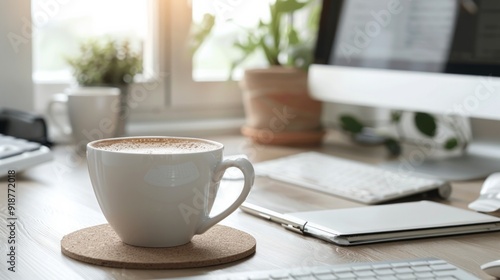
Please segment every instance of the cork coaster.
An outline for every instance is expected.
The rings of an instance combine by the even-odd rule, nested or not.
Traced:
[[[249,256],[255,253],[256,241],[251,235],[227,226],[217,225],[201,235],[195,235],[190,243],[176,247],[162,248],[152,248],[131,246],[123,243],[108,224],[104,224],[79,230],[64,236],[61,242],[62,253],[72,258],[80,261],[102,266],[121,268],[146,269],[170,269],[191,268],[223,264],[239,260]]]

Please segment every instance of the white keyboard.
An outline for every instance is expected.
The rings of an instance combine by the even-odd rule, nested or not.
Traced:
[[[423,258],[419,259],[383,262],[359,263],[316,267],[308,267],[288,269],[264,270],[216,275],[203,275],[178,279],[191,280],[205,279],[208,280],[260,280],[273,279],[288,280],[286,279],[302,280],[361,279],[369,280],[370,279],[429,279],[427,280],[436,279],[444,280],[457,279],[472,280],[479,279],[459,268],[442,260],[434,258]]]
[[[28,168],[44,162],[49,161],[53,158],[52,154],[49,148],[38,143],[0,134],[0,177],[3,177],[7,176],[9,170],[13,170],[17,172],[20,172]]]
[[[260,163],[254,164],[256,175],[265,176],[278,180],[360,202],[367,204],[375,204],[424,192],[435,191],[443,198],[449,197],[451,190],[450,185],[445,181],[423,177],[419,177],[401,172],[392,171],[371,165],[332,156],[316,152],[306,152]]]

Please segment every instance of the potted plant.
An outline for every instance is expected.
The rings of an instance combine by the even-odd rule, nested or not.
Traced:
[[[356,116],[346,114],[342,114],[339,118],[339,122],[341,130],[349,134],[352,140],[357,143],[364,144],[383,144],[387,149],[391,156],[399,156],[403,151],[404,144],[408,144],[429,150],[446,152],[450,155],[454,155],[463,154],[469,143],[469,134],[462,118],[455,116],[435,116],[431,114],[423,112],[407,112],[399,110],[392,110],[390,113],[390,126],[378,130],[366,124]],[[422,142],[418,140],[418,136],[423,136]],[[406,122],[402,120],[404,115],[406,115]],[[412,133],[412,127],[415,133]]]
[[[245,39],[238,41],[233,45],[241,51],[242,56],[233,62],[231,71],[257,50],[263,52],[270,67],[259,69],[246,69],[243,78],[240,83],[243,93],[243,98],[246,117],[246,124],[242,128],[242,133],[258,143],[286,145],[308,145],[321,143],[324,132],[321,125],[321,102],[311,99],[309,95],[307,83],[307,69],[312,60],[313,49],[319,16],[319,6],[311,7],[317,1],[277,0],[269,6],[270,19],[267,23],[261,20],[253,30],[247,30]],[[302,35],[294,25],[294,16],[296,12],[306,8],[311,8],[309,16],[308,31]]]
[[[320,6],[315,4],[316,0],[299,1],[295,0],[277,0],[269,5],[270,20],[266,22],[260,20],[256,27],[250,30],[245,30],[244,38],[235,42],[234,46],[242,54],[231,63],[229,76],[231,80],[234,69],[256,52],[263,52],[268,63],[269,67],[258,69],[246,69],[240,84],[243,94],[243,101],[247,123],[242,128],[242,133],[259,143],[270,144],[300,145],[305,144],[317,144],[321,143],[324,132],[321,126],[321,103],[310,98],[307,89],[307,69],[312,60],[313,47],[319,18]],[[209,35],[214,25],[215,15],[206,14],[200,24],[193,24],[191,31],[190,47],[193,55]],[[308,32],[300,33],[294,23],[294,17],[295,13],[311,7],[307,26]]]
[[[127,99],[129,84],[132,83],[136,74],[142,72],[142,58],[141,54],[132,50],[129,41],[125,40],[121,42],[107,38],[101,41],[95,38],[83,42],[80,46],[80,54],[76,56],[66,58],[67,63],[72,67],[74,76],[79,86],[107,86],[120,88],[121,93],[120,116],[116,131],[116,136],[121,136],[125,134],[125,126],[128,113]]]

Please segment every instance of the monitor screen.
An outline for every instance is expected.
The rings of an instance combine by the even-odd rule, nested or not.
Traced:
[[[464,1],[450,0],[344,0],[324,0],[322,22],[319,33],[316,54],[316,63],[323,64],[356,67],[460,74],[500,76],[500,0],[468,0]]]

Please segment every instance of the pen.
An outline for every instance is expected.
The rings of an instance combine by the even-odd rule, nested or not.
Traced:
[[[263,218],[280,224],[287,229],[299,233],[304,234],[304,228],[307,222],[300,219],[288,216],[282,214],[263,207],[259,206],[246,202],[245,202],[239,207],[242,211],[251,215]]]

